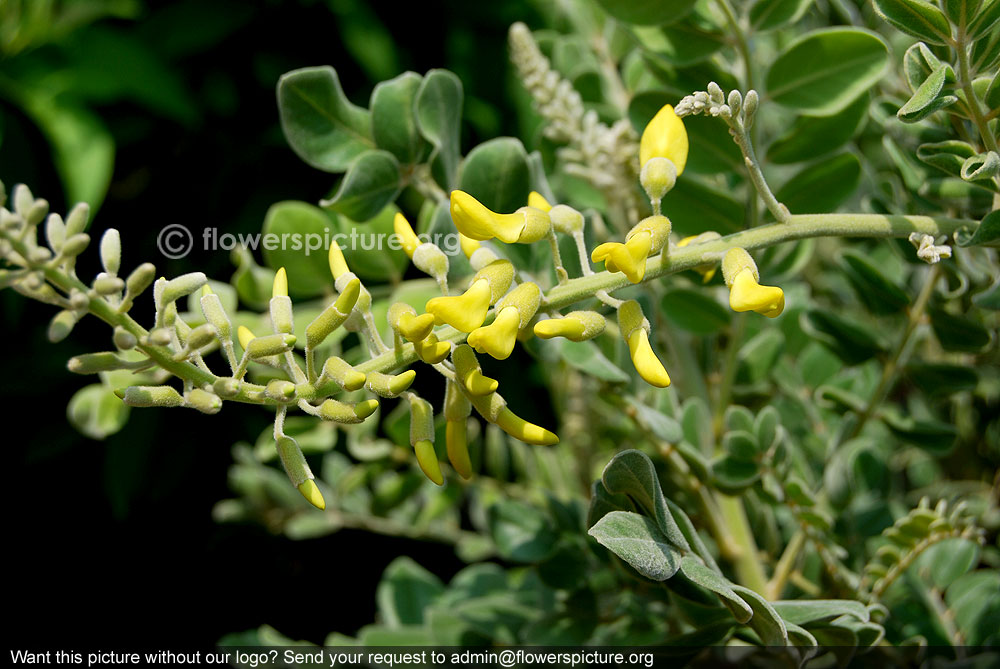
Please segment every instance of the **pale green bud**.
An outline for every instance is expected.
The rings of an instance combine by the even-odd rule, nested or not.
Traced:
[[[31,249],[28,255],[29,261],[33,264],[42,264],[48,261],[52,256],[51,250],[45,247],[40,246]]]
[[[126,405],[134,407],[176,407],[184,405],[184,400],[177,390],[169,386],[130,386],[125,389],[123,393],[116,391],[123,400]]]
[[[248,344],[246,348],[246,352],[250,358],[255,360],[270,356],[283,354],[291,350],[296,341],[295,335],[282,333],[253,338]]]
[[[358,370],[342,359],[335,356],[326,359],[321,376],[317,385],[321,386],[331,380],[345,390],[350,391],[358,390],[363,387],[367,379],[366,375]]]
[[[222,399],[213,393],[203,390],[199,388],[195,388],[188,393],[187,398],[187,405],[205,414],[216,414],[221,410],[223,403]]]
[[[292,484],[297,487],[306,481],[313,479],[313,475],[303,454],[296,441],[290,437],[283,435],[276,440],[276,447],[279,458]]]
[[[49,203],[43,199],[36,199],[25,217],[27,224],[31,226],[35,226],[41,223],[45,218],[49,209]]]
[[[560,204],[552,207],[548,212],[555,230],[564,234],[571,235],[575,234],[583,230],[585,220],[583,214],[567,205]]]
[[[13,197],[14,211],[26,220],[29,212],[35,201],[33,196],[28,186],[24,184],[18,184],[14,186]]]
[[[73,207],[66,217],[66,237],[68,238],[74,235],[82,233],[86,230],[89,220],[90,208],[88,204],[84,202],[80,202]]]
[[[116,347],[120,350],[130,350],[136,347],[137,343],[136,337],[130,332],[120,326],[116,326],[113,332],[113,341]]]
[[[439,280],[443,277],[447,276],[449,268],[449,260],[445,253],[436,245],[429,243],[422,243],[414,251],[412,258],[414,265],[423,272]]]
[[[79,233],[72,235],[68,235],[68,225],[67,228],[67,237],[60,250],[61,257],[68,259],[72,259],[78,256],[86,249],[90,242],[90,237],[85,233]]]
[[[172,341],[171,332],[169,328],[156,328],[149,333],[148,340],[151,345],[158,346],[168,346]]]
[[[157,301],[158,306],[163,307],[202,288],[207,282],[207,278],[205,274],[201,272],[192,272],[177,277],[166,282],[162,289]]]
[[[232,378],[220,378],[213,383],[213,391],[222,398],[231,398],[238,395],[242,384],[239,380]]]
[[[198,326],[191,330],[187,337],[186,346],[191,350],[197,350],[209,345],[216,341],[216,335],[215,328],[210,324],[206,323]]]
[[[218,295],[214,293],[203,294],[200,300],[201,308],[207,322],[214,327],[217,335],[222,341],[231,341],[232,333],[232,325]]]
[[[380,396],[389,398],[396,397],[408,388],[412,383],[416,374],[414,370],[410,369],[396,375],[388,375],[377,372],[371,372],[367,374],[365,387],[372,392]]]
[[[66,239],[66,226],[59,214],[53,213],[48,216],[45,229],[46,237],[49,245],[54,251],[59,252]]]
[[[292,333],[294,330],[293,311],[291,299],[286,295],[279,295],[271,298],[269,304],[269,312],[273,328],[276,333]]]
[[[109,228],[104,234],[101,239],[100,246],[100,255],[102,264],[106,272],[110,275],[114,276],[118,273],[121,263],[121,242],[119,232],[113,228]]]
[[[128,296],[133,300],[150,286],[154,282],[156,270],[152,263],[143,263],[134,270],[126,279],[126,288]]]
[[[105,273],[100,273],[95,279],[93,283],[93,288],[99,295],[106,296],[118,294],[125,287],[125,283],[118,277],[109,275]]]
[[[100,352],[75,356],[68,361],[67,367],[70,372],[81,374],[89,374],[126,369],[132,369],[143,364],[142,362],[136,363],[125,361],[112,352]]]
[[[743,111],[744,125],[748,130],[753,124],[755,115],[759,102],[759,98],[758,93],[752,89],[746,93],[743,103]]]
[[[60,312],[51,320],[48,330],[48,337],[49,341],[54,343],[62,341],[70,334],[78,319],[76,314],[72,311],[65,310]]]
[[[413,397],[410,402],[410,441],[411,445],[415,445],[419,441],[429,441],[433,442],[435,437],[433,408],[429,402],[419,397]]]
[[[296,395],[296,388],[295,384],[289,381],[280,379],[273,379],[267,383],[265,390],[265,394],[276,401],[283,403],[293,402]]]
[[[738,90],[734,90],[729,93],[727,101],[728,106],[731,110],[732,115],[737,116],[740,112],[742,107],[743,99],[741,94]]]
[[[74,288],[70,293],[69,298],[71,308],[75,311],[85,311],[89,309],[90,299],[85,293]]]

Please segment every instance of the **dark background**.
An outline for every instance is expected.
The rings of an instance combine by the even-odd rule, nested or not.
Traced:
[[[268,623],[290,636],[320,643],[330,630],[351,634],[374,619],[374,588],[383,569],[397,555],[408,554],[446,579],[462,566],[449,547],[346,530],[324,539],[293,542],[254,525],[216,525],[210,516],[213,503],[230,495],[225,480],[233,442],[253,438],[268,424],[268,413],[232,405],[216,416],[153,410],[133,410],[126,428],[100,443],[78,435],[65,419],[65,406],[75,391],[92,381],[66,372],[65,363],[72,355],[111,347],[107,326],[88,317],[64,343],[49,344],[45,330],[54,310],[6,290],[0,293],[3,433],[8,474],[4,490],[8,563],[5,593],[9,641],[15,647],[172,646],[212,644],[226,634]],[[518,132],[507,97],[506,29],[514,20],[535,21],[533,10],[523,2],[475,3],[436,0],[368,3],[359,0],[246,2],[193,0],[186,2],[148,2],[138,19],[107,19],[66,37],[68,43],[43,46],[34,53],[59,64],[87,45],[89,30],[107,30],[142,36],[154,50],[199,32],[189,24],[176,34],[160,30],[177,9],[231,20],[203,43],[168,59],[198,108],[195,117],[177,120],[125,98],[90,103],[117,141],[113,182],[89,232],[95,240],[109,226],[121,230],[125,270],[149,259],[167,276],[198,270],[223,280],[234,271],[227,253],[196,253],[181,261],[168,261],[155,250],[156,231],[177,221],[197,232],[210,224],[232,232],[258,232],[268,205],[283,199],[319,200],[336,178],[309,168],[285,145],[278,123],[273,89],[281,73],[304,65],[335,65],[348,96],[366,105],[375,77],[444,66],[457,72],[465,84],[468,125],[463,129],[465,149],[484,138]],[[0,99],[4,130],[0,159],[0,177],[9,188],[23,181],[61,213],[68,207],[44,137],[15,103]],[[386,39],[385,62],[362,67],[344,44],[347,40]],[[301,603],[281,586],[291,578],[300,579],[310,597]],[[98,272],[95,246],[79,263],[82,278]],[[150,316],[137,307],[140,322]]]

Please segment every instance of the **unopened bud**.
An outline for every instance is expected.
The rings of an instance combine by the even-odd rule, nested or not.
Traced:
[[[134,349],[137,344],[137,338],[131,333],[120,326],[116,326],[113,332],[113,341],[117,349],[122,350],[122,351]]]
[[[184,400],[177,390],[169,386],[129,386],[123,392],[115,391],[122,399],[126,405],[134,407],[177,407],[183,405]]]
[[[567,205],[560,204],[552,207],[548,212],[555,230],[564,234],[571,235],[578,233],[582,230],[585,222],[583,214]]]
[[[86,249],[90,242],[90,237],[85,233],[79,233],[67,237],[60,250],[60,256],[66,259],[72,259],[78,256]]]
[[[66,234],[67,238],[85,231],[89,222],[90,208],[88,203],[80,202],[73,207],[66,217]]]
[[[100,295],[104,296],[115,295],[121,292],[126,284],[118,277],[109,275],[105,273],[101,273],[95,279],[93,283],[93,289]]]
[[[73,311],[65,310],[60,312],[51,320],[48,330],[48,338],[50,342],[56,343],[64,340],[70,334],[78,319],[76,315]]]
[[[265,390],[265,394],[272,399],[278,402],[284,403],[293,402],[296,394],[296,388],[295,384],[289,381],[280,379],[274,379],[267,383]]]
[[[46,221],[45,232],[48,243],[51,248],[58,253],[66,239],[66,225],[58,214],[54,213],[49,215]]]
[[[223,403],[222,399],[213,393],[203,390],[199,388],[195,388],[188,393],[187,398],[187,405],[205,414],[216,414],[221,410]]]
[[[640,182],[648,197],[655,206],[675,186],[677,177],[677,168],[670,159],[663,157],[652,157],[643,166],[640,173]]]
[[[198,290],[207,283],[207,278],[205,274],[201,272],[192,272],[177,277],[166,282],[162,289],[158,297],[157,304],[161,308],[178,300]]]
[[[237,379],[225,377],[227,378],[220,378],[213,383],[213,392],[223,398],[232,398],[239,394],[242,383]]]
[[[430,276],[438,280],[447,276],[449,268],[449,261],[447,255],[436,245],[429,243],[422,243],[414,250],[412,258],[414,265],[419,269]]]
[[[110,275],[115,276],[119,272],[121,261],[121,244],[119,232],[113,228],[109,228],[101,238],[100,247],[100,255],[102,264],[106,272]]]
[[[246,351],[250,358],[255,360],[266,357],[285,353],[291,350],[297,340],[294,335],[281,333],[254,338],[247,343]]]

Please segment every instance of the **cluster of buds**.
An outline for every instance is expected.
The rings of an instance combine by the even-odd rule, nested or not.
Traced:
[[[759,96],[755,90],[748,91],[745,97],[737,90],[731,91],[727,96],[720,86],[714,82],[710,82],[705,91],[697,91],[681,99],[676,108],[676,112],[679,117],[701,114],[722,118],[728,121],[737,119],[747,128],[752,126],[754,118],[759,102]]]

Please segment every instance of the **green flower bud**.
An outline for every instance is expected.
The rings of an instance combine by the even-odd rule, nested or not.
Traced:
[[[290,437],[283,435],[276,439],[276,449],[283,467],[291,482],[309,502],[319,509],[325,509],[325,500],[315,483],[313,475],[305,458],[296,441]]]
[[[60,256],[65,259],[72,259],[78,256],[86,249],[90,242],[90,237],[85,232],[72,235],[68,235],[60,250]]]
[[[658,205],[662,198],[675,186],[677,177],[677,169],[672,161],[664,157],[652,157],[643,166],[640,173],[640,182],[648,197],[654,205],[654,211],[658,211]]]
[[[150,345],[163,347],[171,345],[172,340],[171,331],[167,328],[156,328],[150,332],[147,339]]]
[[[449,261],[447,255],[436,245],[429,243],[422,243],[414,251],[412,258],[414,265],[423,272],[436,279],[439,280],[447,276],[449,268]]]
[[[161,308],[178,300],[202,288],[207,282],[207,278],[205,274],[201,272],[192,272],[177,277],[166,282],[158,296],[157,306]]]
[[[66,237],[68,238],[85,231],[89,222],[90,208],[89,204],[83,202],[79,202],[73,207],[67,215],[66,220]]]
[[[146,366],[147,362],[143,360],[134,362],[121,359],[118,355],[112,352],[100,352],[75,356],[68,361],[67,366],[70,372],[81,374],[89,374],[119,370],[135,369]]]
[[[156,271],[155,266],[151,263],[143,263],[134,270],[126,279],[126,295],[118,309],[121,314],[129,310],[134,300],[138,296],[152,284],[155,278]]]
[[[345,283],[338,299],[313,320],[306,329],[306,344],[308,348],[313,349],[321,345],[327,336],[343,324],[350,315],[361,294],[362,287],[360,281],[356,277]]]
[[[555,230],[564,234],[571,235],[578,233],[583,230],[585,220],[583,214],[569,206],[560,204],[552,207],[548,212]]]
[[[223,402],[222,399],[213,393],[203,390],[199,388],[195,388],[188,393],[187,398],[187,405],[205,414],[216,414],[221,410]]]
[[[104,234],[101,239],[100,246],[100,255],[102,264],[106,272],[110,275],[114,276],[118,273],[121,263],[121,242],[119,232],[113,228],[109,228]]]
[[[122,351],[134,349],[138,343],[136,337],[130,332],[120,326],[116,326],[113,332],[113,341],[117,349],[122,350]]]
[[[102,272],[95,279],[93,283],[93,288],[99,295],[106,296],[119,294],[125,288],[125,283],[118,277],[109,275]]]
[[[274,379],[269,381],[265,389],[265,394],[272,399],[278,402],[284,403],[295,402],[296,388],[295,384],[289,381],[280,379]]]
[[[18,184],[14,186],[13,197],[14,211],[26,220],[29,212],[35,201],[33,196],[28,186],[24,184]]]
[[[254,360],[270,356],[283,354],[293,349],[296,339],[294,335],[282,333],[253,338],[247,345],[246,350],[249,357]]]
[[[58,253],[66,239],[66,226],[61,217],[54,212],[47,217],[45,230],[46,238],[50,247]]]
[[[62,341],[70,334],[78,319],[77,315],[73,311],[63,310],[58,313],[51,321],[47,333],[49,341],[55,343]]]
[[[390,398],[396,397],[410,387],[416,375],[415,370],[409,369],[398,375],[388,375],[377,372],[371,372],[367,374],[365,386],[368,390],[382,397]]]
[[[366,381],[366,375],[358,371],[352,366],[342,359],[336,356],[332,356],[326,360],[323,370],[317,385],[321,387],[327,383],[332,381],[345,390],[350,391],[358,390],[363,387]]]
[[[220,378],[213,383],[213,392],[224,398],[231,398],[238,395],[242,384],[239,380],[232,378]]]
[[[126,405],[134,407],[178,407],[183,405],[185,399],[171,386],[129,386],[120,394],[116,391],[123,400]]]
[[[49,209],[49,203],[43,199],[36,199],[24,218],[29,226],[36,226],[44,220]]]
[[[353,405],[330,398],[324,401],[319,407],[319,414],[322,419],[344,424],[354,424],[361,423],[377,409],[379,405],[378,401],[373,399],[364,400]]]
[[[232,337],[232,324],[224,308],[218,295],[211,292],[202,295],[200,299],[201,308],[207,322],[213,327],[218,338],[224,341],[231,341]]]
[[[211,344],[216,341],[216,332],[214,326],[207,323],[198,326],[189,332],[185,343],[188,349],[195,351]]]
[[[271,298],[269,305],[269,311],[273,329],[277,333],[292,333],[294,330],[293,311],[291,299],[287,296],[283,296],[279,295]]]

